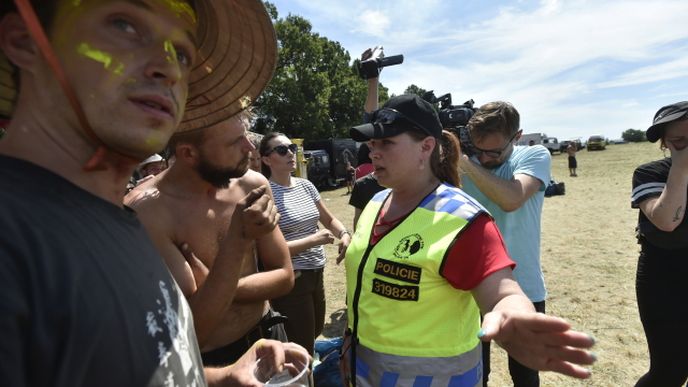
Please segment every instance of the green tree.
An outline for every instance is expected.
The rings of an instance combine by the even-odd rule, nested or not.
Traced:
[[[422,98],[427,91],[427,90],[424,89],[414,84],[412,84],[406,88],[404,92],[404,94],[414,94],[419,96]]]
[[[279,18],[275,6],[266,2],[266,7],[273,20],[278,41],[278,59],[275,74],[270,84],[255,104],[255,111],[258,118],[254,130],[261,133],[273,130],[282,132],[291,137],[313,138],[348,137],[348,128],[361,122],[367,87],[365,81],[359,78],[356,69],[356,63],[350,66],[351,56],[338,42],[332,41],[313,32],[311,23],[303,17],[291,14],[284,18]],[[380,97],[387,99],[387,88],[381,87]]]
[[[639,142],[646,141],[645,131],[629,128],[622,133],[622,137],[625,141],[630,142]]]

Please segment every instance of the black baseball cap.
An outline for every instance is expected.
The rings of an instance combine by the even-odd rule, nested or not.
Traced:
[[[360,142],[364,142],[373,139],[392,137],[407,131],[413,130],[420,131],[436,138],[442,137],[442,126],[435,110],[431,104],[414,94],[406,94],[400,96],[394,97],[389,100],[379,109],[373,112],[371,122],[366,124],[355,126],[350,129],[350,135],[353,140]]]
[[[665,106],[658,110],[654,117],[652,126],[647,129],[646,134],[648,141],[655,142],[662,137],[666,124],[685,118],[688,113],[688,100]]]

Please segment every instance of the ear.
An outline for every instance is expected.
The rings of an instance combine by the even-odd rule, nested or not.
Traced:
[[[194,165],[197,161],[200,154],[196,146],[186,143],[180,143],[176,145],[175,154],[177,159],[182,161],[187,164]]]
[[[519,129],[517,133],[514,138],[514,141],[518,141],[521,138],[522,134],[522,129]]]
[[[269,156],[261,156],[261,162],[263,163],[269,167],[271,167],[271,160]]]
[[[7,14],[0,19],[0,49],[8,59],[12,63],[23,70],[29,70],[38,62],[42,60],[42,56],[37,46],[33,40],[24,22],[18,13],[12,12]]]
[[[422,140],[421,145],[421,149],[423,152],[428,154],[429,158],[432,153],[432,152],[437,145],[437,141],[434,137],[430,136],[428,136]]]

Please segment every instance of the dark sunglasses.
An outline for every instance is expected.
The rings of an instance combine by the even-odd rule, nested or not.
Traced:
[[[288,151],[291,151],[292,154],[296,154],[298,148],[297,144],[289,144],[288,146],[286,145],[280,145],[276,146],[267,152],[266,152],[265,156],[269,156],[271,153],[276,152],[278,155],[283,156],[287,155]]]
[[[393,125],[400,120],[404,121],[409,124],[427,134],[430,134],[430,131],[426,130],[423,125],[418,123],[397,110],[392,108],[383,108],[378,110],[374,113],[373,120],[373,124]]]
[[[507,142],[501,149],[497,150],[484,150],[477,147],[473,144],[473,149],[476,157],[483,154],[491,158],[499,158],[520,132],[521,131],[517,131]]]

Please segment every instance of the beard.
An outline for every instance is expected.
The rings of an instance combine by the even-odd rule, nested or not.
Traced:
[[[228,188],[231,179],[242,177],[248,169],[248,156],[244,159],[235,167],[222,168],[212,165],[202,154],[199,163],[196,169],[202,179],[216,188]]]

